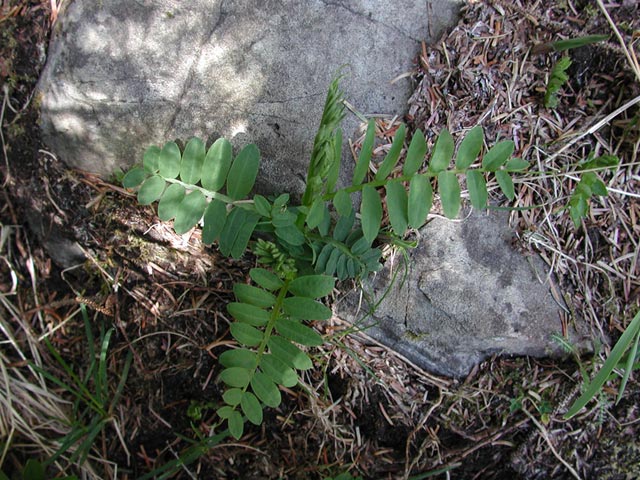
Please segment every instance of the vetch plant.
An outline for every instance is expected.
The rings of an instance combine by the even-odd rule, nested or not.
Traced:
[[[461,206],[461,179],[465,178],[473,207],[480,209],[487,207],[487,177],[494,176],[505,196],[512,201],[515,195],[512,174],[527,168],[528,162],[513,157],[514,143],[508,140],[500,141],[481,156],[484,140],[481,126],[474,127],[467,133],[457,150],[452,135],[446,130],[441,132],[427,161],[427,141],[419,129],[409,143],[402,167],[398,165],[405,147],[406,127],[401,125],[385,158],[374,167],[375,122],[370,120],[350,185],[338,187],[341,157],[342,135],[339,126],[344,116],[343,98],[336,78],[330,86],[313,150],[301,203],[293,206],[288,192],[273,198],[257,195],[249,197],[259,170],[259,151],[255,145],[247,145],[234,158],[230,142],[219,138],[207,150],[203,140],[190,139],[182,152],[175,142],[147,148],[141,165],[130,170],[122,180],[125,188],[136,188],[139,203],[146,206],[158,201],[158,217],[164,221],[173,221],[175,232],[182,234],[201,223],[204,244],[216,243],[222,255],[239,258],[250,246],[262,267],[250,270],[251,284],[235,284],[236,301],[226,307],[234,320],[229,329],[238,346],[223,353],[218,360],[224,368],[218,377],[227,387],[217,414],[227,424],[232,437],[241,438],[246,420],[260,426],[265,407],[277,407],[281,402],[280,387],[294,387],[298,382],[298,371],[312,368],[313,363],[305,349],[321,345],[324,339],[305,322],[330,319],[331,310],[319,301],[333,290],[336,280],[357,279],[381,268],[381,252],[375,243],[381,234],[391,238],[402,238],[410,228],[420,228],[426,221],[435,194],[439,193],[445,216],[455,218]],[[362,193],[359,209],[353,203],[356,192]],[[383,225],[385,209],[390,224]]]

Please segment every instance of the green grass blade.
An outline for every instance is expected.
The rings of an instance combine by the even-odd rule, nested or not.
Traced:
[[[616,403],[620,401],[622,397],[631,374],[634,368],[634,363],[638,350],[638,345],[640,341],[640,331],[639,331],[628,355],[628,356],[624,372],[619,389],[617,398]]]
[[[640,331],[640,310],[635,316],[618,341],[600,370],[582,394],[573,404],[569,410],[564,416],[564,419],[570,419],[578,413],[601,389],[622,358],[624,354]]]

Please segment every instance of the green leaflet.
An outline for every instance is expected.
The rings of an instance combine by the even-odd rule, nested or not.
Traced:
[[[506,171],[502,170],[498,170],[495,174],[499,185],[502,191],[509,200],[513,201],[515,197],[514,185],[510,175]]]
[[[508,172],[516,172],[526,170],[529,166],[529,162],[520,158],[510,158],[506,163],[504,169]]]
[[[234,438],[238,441],[242,436],[244,427],[244,423],[241,414],[237,411],[233,410],[231,413],[228,419],[227,418],[229,431]]]
[[[336,225],[334,229],[333,236],[334,239],[340,242],[344,241],[352,230],[355,220],[355,210],[352,210],[350,214],[346,216],[340,216]]]
[[[284,299],[283,304],[283,308],[286,313],[291,316],[299,319],[310,320],[326,320],[331,318],[332,313],[330,309],[318,301],[309,298],[301,297],[289,297]]]
[[[142,184],[138,192],[137,198],[139,203],[142,205],[149,205],[159,199],[164,191],[167,182],[160,176],[154,175],[145,180]]]
[[[446,217],[453,220],[458,214],[460,207],[460,187],[456,175],[450,171],[443,171],[438,174],[438,190],[440,194],[443,210]]]
[[[276,301],[276,297],[270,293],[257,287],[241,283],[235,283],[233,289],[234,293],[240,302],[243,302],[261,308],[268,308],[274,305]]]
[[[176,178],[180,171],[181,156],[179,146],[174,142],[166,142],[158,157],[158,167],[160,175],[165,178],[172,179]]]
[[[248,324],[235,322],[230,325],[230,330],[233,337],[241,344],[250,347],[254,347],[258,345],[263,338],[263,333],[259,330]]]
[[[397,235],[402,237],[405,233],[408,225],[407,208],[408,199],[404,185],[400,181],[394,180],[388,182],[385,188],[386,190],[386,194],[387,208],[391,225],[394,231]]]
[[[307,346],[321,346],[324,342],[321,336],[312,329],[295,320],[291,320],[283,318],[278,318],[275,323],[275,327],[278,333],[284,337],[297,343]]]
[[[380,228],[382,217],[382,205],[380,197],[375,188],[367,184],[362,190],[361,215],[361,223],[364,236],[370,244],[374,241],[378,234]]]
[[[256,353],[247,349],[241,348],[239,349],[227,350],[220,355],[219,360],[220,364],[228,368],[233,367],[240,367],[248,370],[256,367],[257,357]]]
[[[159,168],[159,159],[161,150],[158,146],[154,145],[147,148],[143,155],[143,166],[146,171],[150,173],[156,173]]]
[[[202,217],[207,206],[206,198],[204,196],[199,190],[195,190],[185,196],[184,197],[178,206],[175,217],[174,226],[176,233],[180,235],[186,233],[198,223]]]
[[[266,198],[261,195],[254,195],[254,205],[257,212],[262,216],[267,218],[271,218],[272,206]]]
[[[158,206],[158,217],[163,221],[169,221],[176,217],[180,204],[185,196],[185,188],[178,184],[170,184],[165,191],[160,200]]]
[[[205,158],[202,169],[202,175],[201,182],[203,187],[210,191],[217,191],[221,190],[225,183],[232,159],[232,146],[227,140],[219,137],[209,149]]]
[[[228,312],[239,322],[245,323],[254,326],[263,326],[267,324],[270,318],[269,313],[261,308],[257,306],[246,303],[232,302],[227,305]]]
[[[283,282],[280,278],[270,271],[262,268],[254,268],[250,270],[250,276],[253,281],[260,286],[265,289],[271,291],[278,290],[283,286]]]
[[[313,365],[309,357],[301,350],[287,339],[273,334],[268,341],[268,346],[271,353],[280,360],[291,367],[301,370],[306,370],[311,369]]]
[[[434,173],[439,173],[447,168],[452,158],[455,146],[453,138],[445,128],[439,135],[436,141],[428,169]]]
[[[328,215],[325,204],[324,200],[320,197],[315,199],[310,208],[306,220],[307,226],[312,230],[318,226],[323,221],[325,214],[325,210]]]
[[[482,160],[482,166],[485,171],[497,171],[501,166],[507,162],[513,153],[515,146],[514,141],[506,140],[497,143],[485,154]]]
[[[479,209],[484,209],[487,203],[488,195],[486,184],[483,173],[477,170],[469,170],[466,174],[467,186],[471,202],[474,208]]]
[[[227,217],[226,204],[221,201],[214,199],[209,204],[205,210],[204,215],[203,222],[202,239],[204,244],[209,245],[217,240],[224,227]]]
[[[232,387],[240,388],[244,388],[249,384],[250,378],[250,371],[244,368],[238,367],[230,367],[222,371],[220,375],[220,379],[226,384]]]
[[[281,402],[281,395],[279,389],[270,377],[262,372],[256,371],[251,379],[250,383],[253,391],[260,401],[266,405],[274,408],[279,406]]]
[[[468,169],[475,161],[479,154],[483,144],[483,131],[481,126],[477,125],[468,132],[459,147],[455,163],[457,169],[462,170]]]
[[[383,180],[387,178],[393,170],[397,163],[402,149],[404,140],[406,133],[406,127],[402,123],[396,132],[390,149],[382,163],[378,168],[378,170],[375,176],[375,180]]]
[[[260,403],[256,397],[250,392],[244,392],[240,400],[241,409],[246,416],[249,421],[255,425],[261,425],[263,420],[263,412],[262,407]]]
[[[343,216],[347,216],[350,214],[353,207],[350,194],[344,190],[339,190],[334,197],[333,202],[335,208],[339,215]]]
[[[259,168],[260,155],[257,146],[253,144],[246,145],[234,160],[229,171],[227,181],[227,195],[234,200],[238,200],[246,197],[253,187]]]
[[[240,404],[243,395],[243,391],[237,388],[231,388],[226,390],[223,395],[223,399],[227,405],[232,406],[232,407]]]
[[[409,189],[408,208],[408,223],[411,228],[420,228],[425,222],[432,206],[433,194],[430,178],[430,176],[417,174],[411,180]]]
[[[425,157],[427,150],[427,144],[424,135],[421,130],[417,130],[414,135],[406,155],[403,168],[403,175],[408,176],[414,175],[420,168],[425,159]]]
[[[327,296],[332,292],[335,285],[335,278],[324,275],[309,275],[296,278],[289,285],[289,291],[298,297],[319,298]]]
[[[298,376],[294,369],[293,369],[272,354],[267,354],[262,356],[260,367],[262,371],[270,377],[275,382],[289,388],[298,384]]]
[[[250,238],[260,217],[254,213],[236,206],[228,215],[220,236],[219,244],[221,253],[226,256],[230,255],[234,258],[240,258],[245,251]]]
[[[352,185],[360,185],[364,179],[369,168],[372,155],[375,138],[375,119],[369,119],[366,135],[354,171],[352,181]]]
[[[180,177],[182,181],[188,184],[194,185],[200,181],[205,155],[205,146],[201,139],[193,137],[187,144],[182,155],[182,160],[180,168]]]
[[[122,183],[124,188],[134,188],[140,185],[148,176],[148,172],[144,168],[139,167],[129,170],[123,178]]]

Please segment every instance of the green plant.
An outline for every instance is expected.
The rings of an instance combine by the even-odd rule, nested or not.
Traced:
[[[292,387],[298,383],[298,371],[312,368],[313,362],[303,348],[321,345],[324,339],[303,322],[327,320],[332,311],[318,300],[333,291],[336,279],[360,278],[380,268],[381,251],[374,243],[380,234],[392,239],[401,239],[409,228],[419,228],[424,224],[432,204],[435,183],[445,215],[450,218],[457,216],[461,203],[460,175],[465,177],[473,208],[486,208],[488,196],[486,175],[494,175],[502,191],[510,201],[515,197],[511,173],[527,169],[528,162],[513,157],[513,141],[500,141],[487,151],[477,165],[484,141],[482,129],[478,126],[469,131],[458,148],[454,167],[450,167],[455,151],[455,141],[446,129],[438,136],[426,168],[427,141],[420,130],[415,133],[408,147],[402,168],[398,166],[405,143],[406,128],[403,124],[397,131],[389,151],[370,177],[375,139],[375,122],[370,120],[350,186],[337,187],[341,156],[342,135],[339,125],[345,113],[342,95],[336,78],[330,86],[308,171],[306,188],[300,205],[291,205],[291,197],[286,193],[270,199],[258,194],[247,200],[258,173],[259,153],[256,145],[247,145],[234,159],[229,141],[217,139],[206,153],[204,141],[195,138],[188,141],[183,151],[173,142],[146,149],[142,165],[132,169],[122,178],[125,188],[137,188],[138,203],[148,205],[158,201],[158,216],[165,221],[173,220],[176,233],[184,233],[202,221],[202,237],[205,244],[217,243],[222,254],[240,258],[250,244],[262,267],[249,271],[252,284],[236,284],[233,289],[237,300],[226,307],[234,320],[229,330],[239,346],[223,353],[219,359],[223,369],[218,378],[228,386],[217,414],[227,423],[232,437],[241,438],[246,420],[257,425],[262,423],[264,406],[277,407],[281,401],[279,386]],[[358,221],[353,195],[361,192]],[[381,224],[385,205],[390,225]]]
[[[132,360],[131,351],[127,356],[115,391],[110,391],[107,370],[107,355],[113,328],[106,330],[102,326],[98,341],[100,348],[96,350],[92,327],[85,306],[81,304],[81,310],[84,322],[88,348],[89,367],[83,377],[79,376],[48,340],[44,340],[51,355],[66,375],[67,379],[63,379],[36,365],[30,365],[50,382],[62,388],[74,398],[71,431],[59,440],[61,447],[41,464],[45,467],[53,463],[62,456],[70,452],[67,459],[70,463],[82,465],[89,455],[98,436],[108,424],[112,424],[115,430],[120,435],[116,419],[112,414],[121,396]]]
[[[556,108],[558,105],[558,93],[564,84],[568,81],[569,77],[566,72],[572,63],[568,56],[562,56],[554,65],[550,73],[550,76],[547,85],[544,98],[544,106],[547,108]]]
[[[25,480],[48,480],[45,470],[45,466],[42,462],[32,459],[28,459],[25,464],[24,467],[20,473],[20,479]],[[78,476],[72,475],[73,476],[55,477],[61,480],[78,480]],[[0,471],[0,480],[10,480],[6,474]]]
[[[583,407],[601,391],[605,383],[615,377],[615,369],[624,364],[623,371],[618,393],[617,402],[621,399],[632,371],[640,369],[640,365],[638,357],[638,346],[640,343],[640,312],[638,312],[626,329],[614,347],[609,356],[598,373],[588,385],[586,385],[582,394],[572,405],[564,416],[565,419],[569,419],[576,415]],[[628,351],[626,358],[623,355]]]

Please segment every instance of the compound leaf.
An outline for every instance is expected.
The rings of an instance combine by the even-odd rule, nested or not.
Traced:
[[[428,169],[432,172],[439,173],[447,168],[452,158],[455,146],[453,138],[447,129],[443,129],[439,135],[436,141]]]
[[[177,177],[180,171],[181,157],[180,149],[176,143],[172,141],[165,143],[159,155],[158,162],[159,173],[163,178],[173,179]]]
[[[352,185],[360,185],[364,179],[368,170],[372,155],[375,137],[375,119],[370,119],[368,123],[366,135],[354,170],[352,181]]]
[[[202,169],[201,183],[204,188],[211,191],[219,191],[225,183],[232,159],[232,146],[227,140],[219,137],[209,149],[205,158]]]
[[[390,149],[382,163],[378,168],[378,170],[375,176],[375,180],[383,180],[387,178],[397,164],[403,145],[406,133],[406,126],[402,123],[396,132]]]
[[[438,190],[440,194],[443,210],[446,217],[452,219],[456,217],[460,208],[460,187],[456,175],[450,171],[443,171],[438,174]]]
[[[414,134],[411,143],[407,152],[403,168],[403,175],[408,176],[414,175],[419,169],[424,161],[427,150],[427,144],[424,135],[421,130],[417,130]]]
[[[233,199],[238,200],[247,196],[253,187],[258,172],[259,166],[260,156],[258,148],[255,144],[249,144],[243,148],[233,162],[229,171],[227,181],[227,195]]]
[[[466,170],[473,164],[479,154],[483,144],[483,131],[481,126],[477,125],[468,132],[459,147],[455,163],[456,167],[460,170]]]
[[[179,205],[175,216],[174,229],[178,235],[186,233],[198,223],[202,217],[207,206],[206,198],[204,196],[199,190],[195,190],[183,197]]]
[[[471,202],[474,208],[479,209],[484,209],[487,203],[488,195],[486,184],[483,174],[477,170],[468,170],[466,174],[467,186]]]
[[[283,283],[281,279],[271,271],[261,268],[252,268],[249,273],[252,280],[261,287],[271,291],[277,290],[282,287]]]
[[[240,344],[251,347],[257,346],[263,340],[263,334],[261,331],[246,323],[235,322],[230,325],[230,330],[232,335]]]
[[[335,278],[324,275],[306,275],[294,279],[289,285],[289,291],[295,295],[301,297],[316,298],[325,297],[331,293],[335,285]]]
[[[231,367],[221,371],[220,378],[223,382],[231,387],[242,388],[246,387],[249,383],[251,375],[249,370],[241,367]]]
[[[181,203],[185,196],[185,189],[182,185],[176,184],[170,184],[165,191],[160,200],[158,206],[158,217],[163,221],[170,221],[175,217],[179,210],[180,203]]]
[[[250,392],[246,392],[242,395],[240,403],[243,412],[246,416],[249,421],[255,425],[261,425],[263,420],[263,410],[261,405],[257,398]]]
[[[262,372],[256,371],[250,383],[253,391],[258,398],[266,405],[274,408],[279,406],[281,402],[281,395],[278,388],[271,378]]]
[[[318,301],[308,298],[295,296],[286,298],[283,301],[283,310],[289,315],[296,318],[308,320],[326,320],[331,318],[332,313],[330,309]]]
[[[406,231],[408,225],[407,210],[407,194],[405,188],[401,182],[396,180],[387,183],[385,188],[386,192],[386,196],[387,208],[391,225],[395,233],[400,236],[403,236]]]
[[[369,185],[365,185],[362,191],[361,214],[361,223],[364,236],[370,245],[377,236],[380,228],[382,217],[382,205],[380,197],[375,188]]]
[[[200,181],[205,155],[205,145],[199,138],[193,137],[187,144],[183,153],[180,171],[180,177],[182,181],[193,186]]]
[[[307,370],[313,367],[311,360],[306,354],[295,345],[288,340],[278,335],[273,335],[269,338],[268,343],[269,349],[272,354],[286,364],[299,370]]]
[[[321,336],[312,329],[295,320],[291,320],[282,318],[278,318],[275,323],[275,327],[279,334],[297,343],[307,346],[321,346],[324,342]]]
[[[166,181],[161,177],[157,175],[154,175],[145,180],[142,184],[138,192],[137,198],[139,203],[142,205],[150,205],[161,197],[166,185]]]
[[[204,244],[208,245],[213,243],[218,238],[224,227],[227,217],[226,204],[219,200],[213,199],[209,204],[205,210],[203,220],[202,239]]]
[[[513,153],[515,146],[514,142],[510,140],[504,140],[494,145],[484,156],[482,160],[482,166],[485,171],[497,171],[501,166],[507,162]]]
[[[408,224],[413,228],[419,228],[425,223],[427,216],[431,209],[432,205],[433,195],[432,188],[429,176],[419,174],[414,176],[411,180],[409,188],[408,209]]]

